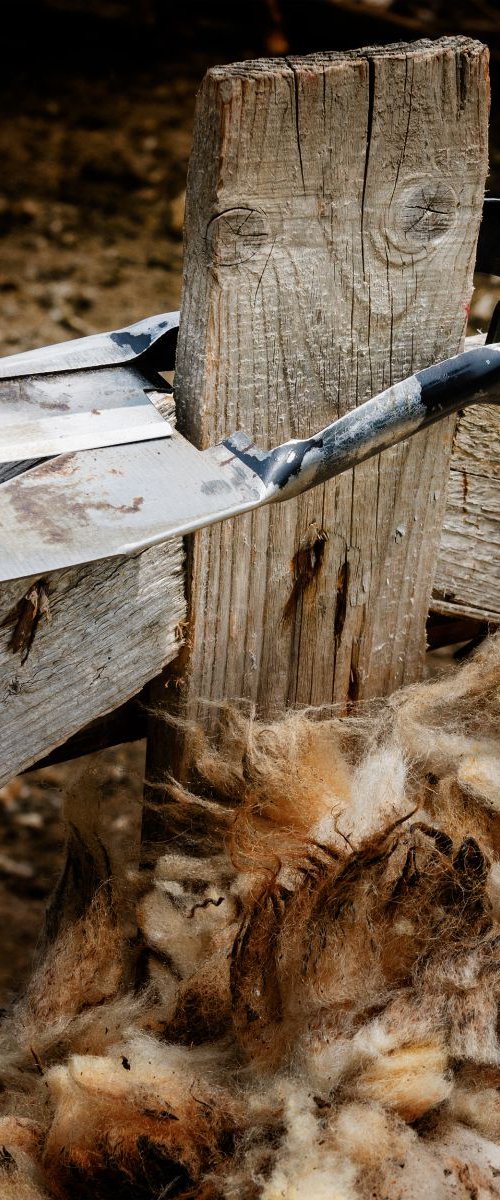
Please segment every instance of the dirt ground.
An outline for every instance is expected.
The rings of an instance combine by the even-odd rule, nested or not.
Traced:
[[[182,201],[189,151],[196,79],[176,76],[169,83],[142,72],[125,90],[108,79],[87,80],[79,77],[57,79],[42,100],[36,91],[24,91],[22,107],[4,115],[0,128],[0,156],[3,164],[0,182],[0,351],[6,353],[128,323],[156,311],[168,311],[179,306],[182,256]]]
[[[270,48],[269,4],[246,4],[238,15],[235,5],[190,5],[180,14],[166,6],[158,40],[147,21],[137,27],[72,11],[72,4],[46,9],[34,4],[22,5],[4,34],[3,73],[0,83],[0,355],[129,323],[148,314],[178,308],[181,290],[183,196],[189,154],[196,88],[211,63],[256,56]],[[77,786],[82,765],[72,763],[31,773],[0,790],[0,1005],[7,1005],[19,989],[29,968],[43,919],[44,906],[62,863],[64,830],[60,807],[66,788]],[[144,751],[142,743],[102,753],[82,769],[99,769],[106,801],[106,820],[119,848],[130,854],[138,840]],[[301,53],[318,46],[356,45],[373,39],[372,27],[340,34],[332,24],[330,36],[312,26],[320,5],[296,5],[289,49]],[[484,329],[494,303],[490,281],[482,281],[477,320]],[[399,36],[391,29],[387,41]]]

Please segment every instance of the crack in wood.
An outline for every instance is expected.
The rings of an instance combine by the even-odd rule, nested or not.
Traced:
[[[302,184],[304,192],[306,192],[306,186],[300,132],[299,88],[299,75],[295,65],[292,60],[286,58],[286,62],[292,72],[293,78],[294,108],[295,126],[297,146]]]
[[[374,109],[375,87],[375,62],[370,56],[367,60],[368,68],[368,102],[367,117],[366,150],[364,165],[364,169],[361,202],[361,250],[363,278],[365,277],[365,207],[371,144],[373,125]]]
[[[334,619],[334,637],[336,641],[339,641],[342,635],[346,617],[350,574],[350,565],[346,558],[340,569],[337,580],[336,597]]]

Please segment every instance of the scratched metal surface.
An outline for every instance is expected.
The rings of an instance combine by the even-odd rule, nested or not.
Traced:
[[[52,459],[0,485],[0,582],[119,555],[123,555],[258,506],[266,496],[265,484],[223,446],[200,452],[174,430],[172,436],[162,441],[89,450]]]
[[[153,373],[149,379],[134,363],[123,367],[112,366],[53,374],[9,378],[0,383],[0,464],[40,458],[70,451],[168,436],[171,430],[149,398],[156,390],[160,396],[170,389]]]

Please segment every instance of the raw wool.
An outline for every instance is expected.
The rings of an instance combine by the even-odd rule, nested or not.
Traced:
[[[263,1200],[280,1200],[285,1196],[290,1200],[332,1200],[332,1192],[340,1200],[355,1200],[357,1193],[355,1189],[356,1171],[355,1165],[332,1145],[325,1144],[313,1097],[297,1090],[290,1080],[284,1106],[284,1119],[286,1131],[281,1150],[271,1177],[263,1183],[261,1194]]]
[[[265,724],[231,708],[222,711],[219,736],[210,742],[201,729],[192,730],[189,787],[168,780],[165,810],[165,851],[142,886],[137,908],[142,941],[140,989],[128,992],[125,937],[102,887],[86,915],[50,949],[19,1008],[4,1022],[0,1140],[0,1197],[28,1200],[152,1200],[161,1196],[209,1200],[370,1200],[467,1200],[500,1197],[500,824],[500,737],[500,642],[497,636],[454,676],[407,690],[355,718],[306,712]]]
[[[44,1188],[43,1175],[40,1164],[40,1158],[43,1151],[44,1135],[42,1127],[31,1121],[13,1117],[0,1118],[0,1195],[3,1200],[48,1200],[48,1194]]]

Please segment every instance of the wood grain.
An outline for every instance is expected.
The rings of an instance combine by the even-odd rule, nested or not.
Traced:
[[[0,785],[73,735],[91,720],[116,707],[136,692],[179,652],[179,628],[185,615],[182,545],[178,539],[127,558],[120,558],[48,575],[42,582],[47,602],[35,625],[33,640],[29,647],[30,629],[22,630],[22,600],[39,587],[40,580],[31,578],[1,585],[0,594]],[[25,605],[25,625],[31,620]]]
[[[484,405],[468,409],[457,425],[449,476],[445,511],[434,582],[431,609],[452,615],[461,614],[500,623],[500,411],[498,407]]]
[[[224,66],[208,72],[199,95],[187,198],[185,273],[176,380],[177,405],[184,430],[202,447],[241,427],[263,447],[314,431],[399,378],[461,348],[487,164],[488,77],[486,48],[462,37],[440,41]],[[187,710],[195,713],[199,698],[250,697],[264,714],[287,705],[345,702],[386,692],[419,676],[423,665],[425,626],[444,510],[452,427],[449,421],[299,499],[196,535],[191,546],[191,655],[183,670]],[[299,563],[315,563],[301,578]]]

